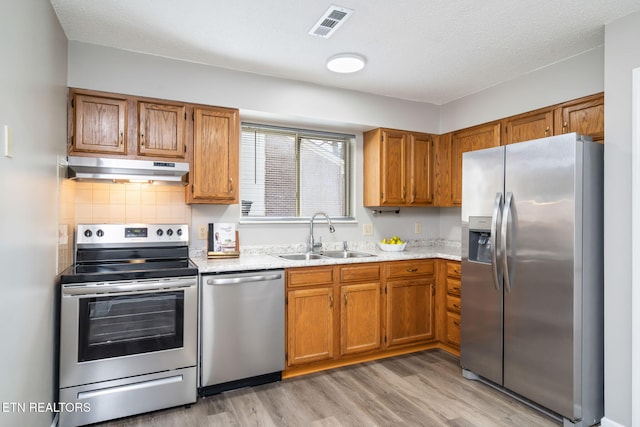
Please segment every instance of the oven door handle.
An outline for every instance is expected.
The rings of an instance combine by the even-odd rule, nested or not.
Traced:
[[[93,295],[107,293],[129,293],[153,290],[168,291],[172,290],[188,288],[197,286],[197,282],[196,278],[188,278],[186,279],[180,279],[164,280],[148,282],[138,282],[120,283],[104,284],[96,283],[76,285],[68,285],[63,287],[62,293],[65,295],[75,296],[84,295]]]

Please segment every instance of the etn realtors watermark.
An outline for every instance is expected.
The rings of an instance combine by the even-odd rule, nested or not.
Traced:
[[[2,402],[2,413],[12,413],[16,412],[21,413],[58,413],[65,412],[69,413],[76,412],[91,412],[91,407],[89,402],[82,403],[80,402]]]

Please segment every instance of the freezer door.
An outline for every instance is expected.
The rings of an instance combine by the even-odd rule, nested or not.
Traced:
[[[493,261],[499,259],[498,233],[503,192],[504,166],[504,147],[497,147],[463,154],[462,230],[462,257],[461,366],[498,384],[502,384],[502,344],[503,296],[499,264]]]
[[[576,207],[576,185],[577,179],[576,158],[577,143],[575,134],[565,135],[506,146],[505,177],[505,205],[503,215],[502,240],[506,246],[504,309],[504,387],[521,395],[570,419],[579,418],[579,405],[573,405],[579,400],[574,387],[574,346],[580,332],[574,325],[574,313],[575,284],[576,253],[574,249],[575,234],[580,232]]]

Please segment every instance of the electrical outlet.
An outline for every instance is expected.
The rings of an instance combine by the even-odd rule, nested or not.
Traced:
[[[369,223],[367,224],[363,224],[363,227],[362,232],[363,236],[373,236],[374,232],[373,229],[373,224]]]
[[[422,232],[422,224],[420,222],[416,222],[415,225],[415,234],[421,234]]]
[[[198,239],[201,240],[205,240],[207,239],[208,229],[207,225],[201,225],[198,230]]]

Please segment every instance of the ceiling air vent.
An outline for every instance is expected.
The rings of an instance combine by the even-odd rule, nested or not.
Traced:
[[[309,32],[310,35],[319,36],[319,37],[328,38],[341,26],[353,12],[353,10],[335,5],[331,5],[321,18],[317,21]]]

